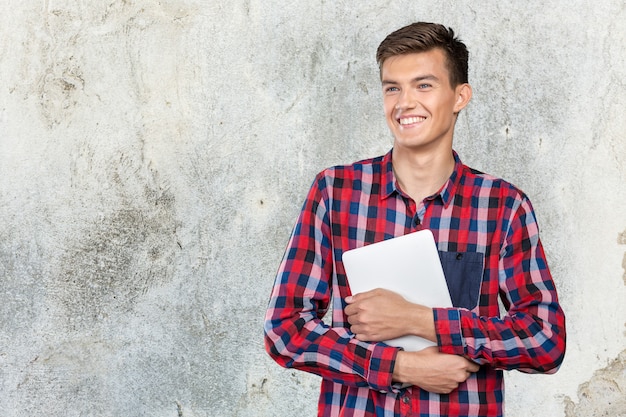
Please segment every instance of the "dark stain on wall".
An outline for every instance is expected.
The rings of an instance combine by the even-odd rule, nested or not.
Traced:
[[[76,241],[71,242],[62,261],[63,268],[59,285],[55,286],[66,315],[70,329],[78,330],[108,319],[112,316],[132,310],[138,298],[154,287],[172,280],[175,256],[181,247],[176,236],[177,222],[174,215],[174,196],[167,191],[146,188],[143,196],[135,196],[141,203],[125,204],[107,211],[89,226]]]

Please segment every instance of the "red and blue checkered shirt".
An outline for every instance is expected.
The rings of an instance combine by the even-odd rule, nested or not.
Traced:
[[[383,156],[325,170],[318,174],[309,192],[279,268],[265,319],[265,340],[267,352],[282,366],[311,372],[322,377],[318,416],[503,416],[503,370],[552,373],[561,365],[565,350],[565,320],[544,255],[532,206],[526,195],[505,181],[476,171],[462,164],[455,152],[455,171],[438,193],[417,204],[397,187],[390,152]],[[417,387],[401,388],[391,381],[398,348],[381,343],[370,343],[357,340],[352,333],[344,311],[345,299],[350,293],[341,257],[348,250],[422,229],[431,229],[437,242],[455,308],[434,308],[434,319],[439,350],[445,353],[462,355],[481,365],[480,369],[450,394],[442,395],[427,392]],[[332,325],[325,324],[321,319],[332,309]],[[501,317],[499,299],[507,311]]]

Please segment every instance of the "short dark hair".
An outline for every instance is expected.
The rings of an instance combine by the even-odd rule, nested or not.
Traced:
[[[382,41],[377,50],[376,57],[380,71],[386,59],[395,56],[413,53],[426,52],[438,48],[444,52],[449,73],[450,83],[452,87],[468,82],[468,62],[469,54],[466,46],[460,39],[456,37],[452,29],[439,24],[424,22],[416,22],[392,32]]]

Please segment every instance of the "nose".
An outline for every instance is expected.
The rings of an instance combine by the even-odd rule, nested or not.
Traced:
[[[398,111],[403,111],[414,108],[416,105],[417,100],[413,91],[409,89],[403,89],[398,96],[398,99],[395,108]]]

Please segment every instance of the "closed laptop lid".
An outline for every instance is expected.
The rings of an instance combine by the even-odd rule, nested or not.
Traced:
[[[356,294],[378,288],[382,288],[398,293],[410,302],[431,307],[452,307],[452,303],[432,232],[428,230],[422,230],[344,252],[342,259],[352,294]],[[419,350],[436,344],[416,336],[405,336],[397,339],[385,341],[389,345],[402,347],[406,350]]]

